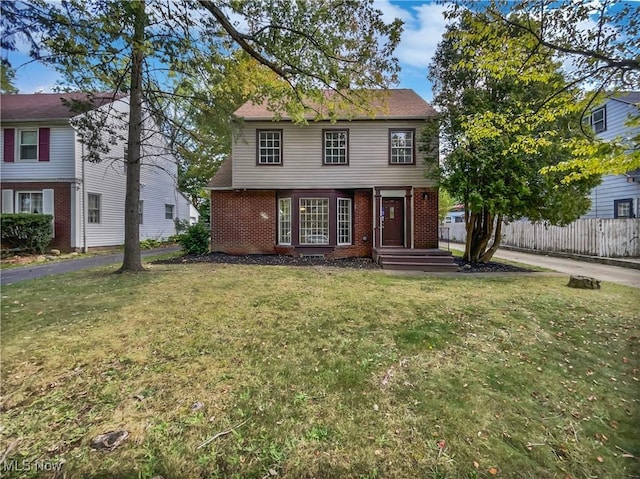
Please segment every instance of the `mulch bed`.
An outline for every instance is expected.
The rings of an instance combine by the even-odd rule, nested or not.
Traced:
[[[210,253],[202,255],[187,255],[179,257],[154,261],[153,264],[189,264],[206,263],[229,264],[260,265],[287,266],[318,266],[359,269],[380,269],[380,266],[369,258],[351,258],[339,259],[301,258],[283,255],[229,255],[221,253]],[[464,269],[465,262],[456,257],[454,262],[460,266],[460,271],[466,273],[499,272],[528,272],[529,270],[509,265],[492,262],[485,264],[473,263]]]

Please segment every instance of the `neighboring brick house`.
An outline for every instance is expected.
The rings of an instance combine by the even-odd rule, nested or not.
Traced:
[[[361,257],[377,257],[385,251],[438,254],[438,194],[436,183],[425,175],[427,167],[419,150],[421,132],[426,120],[436,116],[435,110],[411,89],[378,91],[380,98],[373,101],[375,116],[369,114],[341,115],[337,121],[313,121],[315,112],[310,112],[307,125],[296,124],[284,113],[277,122],[266,106],[247,103],[234,112],[243,121],[239,131],[234,134],[231,156],[224,161],[207,187],[211,192],[211,251],[235,254],[267,254],[322,255],[328,258]]]
[[[86,150],[70,120],[76,116],[61,100],[85,100],[87,95],[78,93],[51,94],[1,95],[0,100],[2,131],[0,142],[1,209],[3,213],[48,213],[54,215],[54,238],[51,246],[66,251],[123,244],[124,240],[125,164],[125,142],[118,138],[98,164],[81,160]],[[141,172],[141,238],[165,238],[175,234],[175,218],[190,220],[190,203],[176,188],[177,164],[162,135],[153,130],[153,125],[147,122],[145,128],[146,143]],[[129,98],[120,96],[116,99],[109,95],[95,95],[93,101],[96,108],[108,108],[127,114]],[[126,116],[114,120],[126,133]]]
[[[640,218],[640,170],[635,170],[623,175],[604,175],[601,183],[591,191],[591,210],[582,218]],[[632,127],[626,124],[630,118],[640,116],[640,91],[631,91],[619,93],[608,98],[606,102],[593,110],[589,117],[589,121],[597,136],[605,141],[623,137],[629,144],[634,136],[640,134],[640,126]]]

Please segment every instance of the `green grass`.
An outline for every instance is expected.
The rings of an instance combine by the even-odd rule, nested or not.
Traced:
[[[7,461],[63,461],[67,477],[151,478],[236,477],[339,478],[486,478],[624,478],[640,474],[640,457],[639,363],[637,290],[607,283],[598,292],[569,289],[560,277],[484,278],[480,274],[458,278],[395,277],[374,271],[202,264],[185,266],[152,266],[151,272],[134,275],[106,275],[118,266],[21,283],[2,288],[2,347],[1,438]],[[93,452],[88,445],[92,437],[119,428],[131,432],[126,442],[112,452]],[[38,477],[33,471],[5,472],[2,477]],[[200,449],[201,444],[221,432],[225,432]]]

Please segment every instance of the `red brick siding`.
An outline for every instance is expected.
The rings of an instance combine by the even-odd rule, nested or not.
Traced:
[[[414,223],[414,247],[417,249],[430,248],[438,248],[438,188],[414,188],[414,209],[413,213]],[[427,199],[422,198],[425,191],[427,194]]]
[[[276,246],[277,226],[277,199],[276,191],[211,191],[211,250],[232,254],[284,254],[297,255],[294,246]],[[354,245],[348,246],[336,246],[331,253],[324,253],[327,258],[341,258],[359,256],[370,257],[372,253],[372,199],[370,190],[359,190],[354,193],[353,211],[354,215],[353,234]]]
[[[276,191],[211,191],[211,250],[215,252],[222,252],[230,254],[238,254],[275,253],[276,231],[277,225]]]
[[[51,244],[50,248],[59,249],[64,252],[71,252],[71,227],[72,223],[71,214],[71,194],[69,182],[51,183],[40,182],[38,183],[20,183],[2,182],[1,189],[14,189],[14,195],[16,191],[40,191],[44,189],[54,189],[54,214],[55,236]],[[14,204],[14,208],[18,205]]]

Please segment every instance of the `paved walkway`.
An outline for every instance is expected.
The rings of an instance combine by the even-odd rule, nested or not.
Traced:
[[[7,285],[27,280],[34,279],[46,276],[76,271],[121,262],[123,258],[123,253],[114,253],[116,254],[99,255],[83,258],[72,259],[61,261],[42,264],[31,264],[21,267],[17,267],[0,271],[0,285]],[[142,257],[158,254],[172,252],[180,250],[180,246],[171,246],[141,251]]]
[[[497,259],[503,259],[546,268],[569,275],[580,275],[592,277],[604,281],[640,288],[640,270],[631,268],[610,265],[565,258],[561,258],[537,254],[527,253],[502,249],[498,249],[494,256]],[[451,249],[464,250],[464,244],[451,243]],[[442,249],[446,249],[446,244],[441,244]]]

